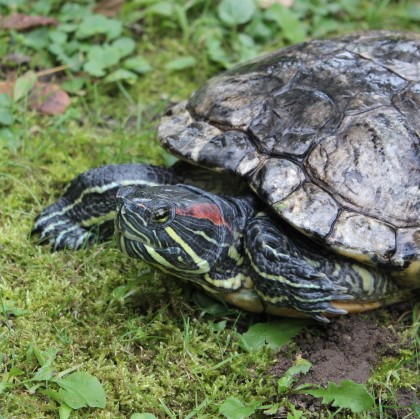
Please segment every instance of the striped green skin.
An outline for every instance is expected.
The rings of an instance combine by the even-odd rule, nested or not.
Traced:
[[[245,226],[247,213],[252,211],[250,203],[240,208],[233,201],[223,209],[223,213],[219,211],[219,198],[216,194],[204,202],[197,202],[192,192],[198,190],[190,185],[149,188],[144,190],[133,187],[121,188],[117,196],[117,216],[115,222],[117,241],[122,251],[135,258],[141,259],[165,271],[186,279],[193,279],[205,286],[215,287],[223,293],[241,288],[246,280],[243,256],[237,252],[242,242],[242,231]],[[234,220],[239,229],[233,230],[226,220]],[[173,203],[175,196],[177,204]],[[161,213],[164,218],[158,218]]]
[[[120,165],[110,165],[92,169],[81,174],[71,181],[61,198],[53,204],[43,210],[36,219],[31,234],[39,236],[39,243],[51,243],[54,251],[66,248],[77,249],[90,244],[107,240],[112,236],[114,231],[115,201],[116,192],[121,187],[127,185],[135,185],[140,188],[146,188],[158,185],[175,183],[184,181],[182,174],[171,168],[167,169],[150,165],[134,164],[122,164]]]
[[[121,250],[135,258],[141,259],[167,272],[194,282],[216,297],[249,311],[256,312],[266,311],[275,314],[296,316],[305,314],[326,322],[326,316],[342,314],[346,311],[362,311],[374,308],[391,300],[399,300],[401,292],[392,280],[379,271],[332,253],[324,254],[323,247],[309,250],[307,238],[296,242],[297,231],[283,231],[278,218],[259,213],[257,200],[250,196],[246,198],[222,197],[188,185],[167,186],[190,179],[208,185],[209,174],[190,167],[177,166],[168,169],[139,164],[135,165],[112,165],[90,170],[75,178],[58,201],[48,207],[38,216],[32,233],[40,235],[40,242],[51,242],[54,251],[66,248],[77,249],[94,242],[109,239],[114,231],[114,216],[118,244]],[[220,185],[219,190],[232,190],[232,182],[212,178],[211,182]],[[348,298],[353,298],[356,302],[351,308]]]
[[[217,297],[252,311],[263,311],[270,307],[280,307],[313,317],[321,321],[328,321],[325,316],[347,313],[341,308],[337,308],[336,303],[354,299],[358,301],[377,301],[398,293],[396,284],[382,272],[333,254],[322,255],[298,241],[293,240],[282,228],[277,220],[258,210],[256,202],[252,197],[242,198],[224,198],[191,186],[178,185],[155,187],[144,189],[133,186],[120,189],[117,194],[117,212],[115,223],[117,242],[120,249],[131,257],[143,260],[164,271],[196,283]]]

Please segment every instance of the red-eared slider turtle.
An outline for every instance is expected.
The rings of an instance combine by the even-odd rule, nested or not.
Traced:
[[[106,166],[83,173],[73,180],[61,198],[38,216],[33,230],[57,249],[79,247],[110,236],[115,228],[118,247],[130,256],[143,260],[169,273],[192,281],[219,298],[251,311],[291,315],[309,315],[320,320],[349,311],[364,311],[405,297],[420,285],[420,34],[383,31],[309,42],[286,48],[228,71],[212,79],[186,101],[174,107],[163,118],[158,131],[159,140],[170,151],[184,160],[223,173],[211,180],[233,190],[230,196],[218,196],[193,184],[204,175],[186,163],[167,168],[131,164]],[[252,190],[235,197],[234,176],[245,180]]]

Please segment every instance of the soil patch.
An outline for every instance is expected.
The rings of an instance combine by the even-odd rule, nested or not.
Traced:
[[[318,336],[307,339],[303,336],[298,343],[304,358],[309,360],[313,365],[310,374],[310,382],[321,385],[325,385],[330,381],[339,382],[346,378],[359,383],[366,383],[370,376],[372,368],[378,364],[382,355],[391,355],[396,354],[394,348],[398,340],[391,330],[383,326],[378,326],[376,319],[364,316],[351,316],[337,321],[325,329],[324,336]]]
[[[303,381],[316,384],[325,385],[330,381],[337,382],[347,379],[363,384],[369,379],[372,370],[379,362],[382,356],[391,356],[397,354],[397,350],[401,348],[401,343],[396,335],[384,323],[382,313],[379,311],[374,313],[364,314],[356,314],[334,320],[331,324],[317,326],[315,332],[306,331],[295,338],[301,356],[311,362],[313,366],[305,376]],[[286,347],[278,353],[278,362],[269,370],[273,375],[281,376],[291,366],[297,353],[291,356],[290,348]],[[395,322],[400,315],[411,308],[410,304],[401,304],[393,307],[391,314]]]
[[[390,323],[384,323],[384,312],[378,311],[373,313],[347,316],[334,320],[328,325],[318,325],[315,329],[304,332],[294,339],[299,349],[294,351],[289,347],[285,347],[279,352],[277,363],[270,369],[270,373],[280,377],[293,363],[298,355],[312,363],[312,369],[297,381],[296,385],[307,383],[319,384],[325,387],[330,380],[337,383],[346,379],[362,384],[366,383],[371,375],[373,368],[378,365],[382,357],[396,355],[401,348],[401,342],[391,328],[387,327]],[[320,404],[320,400],[304,394],[294,394],[289,399],[298,407],[303,407],[310,411],[318,411]],[[404,303],[393,307],[391,313],[391,323],[397,329],[403,325],[396,320],[404,313],[411,309],[411,304]]]

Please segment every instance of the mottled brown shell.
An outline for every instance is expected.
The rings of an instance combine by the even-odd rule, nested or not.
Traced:
[[[420,34],[381,31],[305,43],[283,49],[249,63],[241,65],[210,80],[185,103],[178,104],[162,121],[158,135],[164,146],[182,158],[216,170],[240,175],[248,181],[252,189],[284,219],[302,232],[342,254],[373,264],[391,269],[410,284],[418,285],[420,281]]]

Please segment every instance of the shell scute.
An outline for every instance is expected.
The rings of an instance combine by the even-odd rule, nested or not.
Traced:
[[[420,225],[420,34],[379,31],[352,35],[328,40],[316,40],[289,47],[234,68],[212,79],[193,95],[178,117],[178,121],[185,120],[185,127],[165,120],[158,136],[163,144],[182,158],[219,171],[231,172],[246,179],[254,191],[284,219],[294,227],[336,251],[372,264],[407,273],[410,278],[418,282],[420,275],[420,248],[416,240]]]

